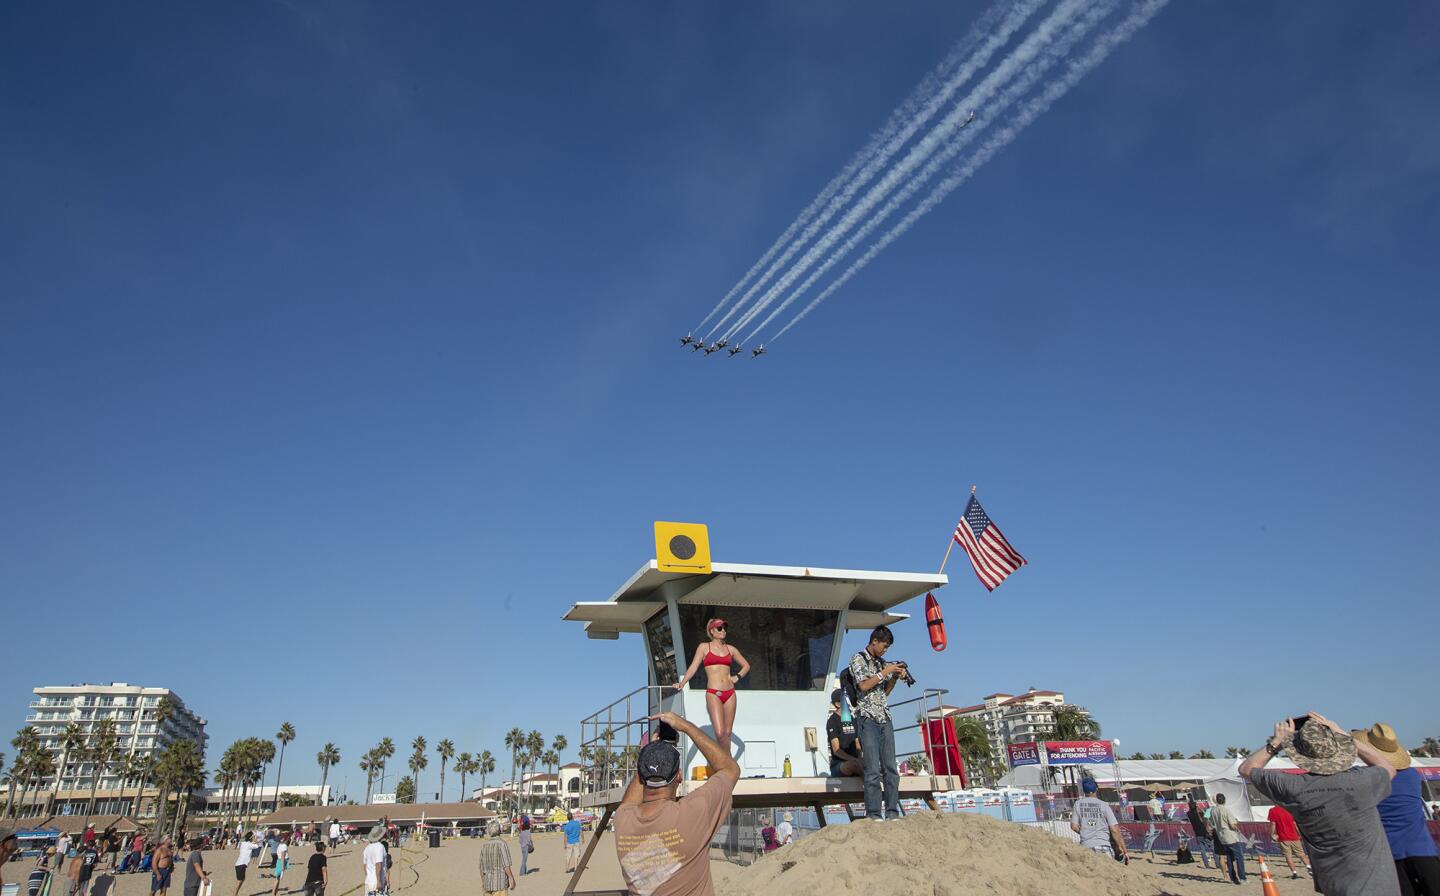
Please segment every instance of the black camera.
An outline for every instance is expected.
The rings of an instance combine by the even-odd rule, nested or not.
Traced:
[[[892,660],[890,662],[900,667],[901,672],[899,680],[904,682],[907,686],[912,686],[917,682],[908,670],[908,664],[902,661]]]

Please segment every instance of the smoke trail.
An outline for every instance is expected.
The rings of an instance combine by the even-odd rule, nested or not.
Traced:
[[[845,283],[891,243],[905,233],[918,219],[932,210],[951,192],[962,184],[1097,65],[1101,63],[1117,46],[1130,38],[1167,4],[1168,0],[1145,0],[1122,22],[1101,37],[1086,55],[1073,62],[1064,77],[1048,86],[1041,94],[1026,103],[1015,120],[997,133],[951,175],[937,185],[929,196],[872,246],[841,275],[780,330],[770,341],[777,339]]]
[[[726,340],[746,326],[825,254],[853,227],[867,216],[895,188],[907,179],[911,173],[959,130],[967,114],[985,101],[1016,72],[1028,64],[1050,44],[1055,33],[1066,26],[1086,4],[1086,0],[1063,0],[981,83],[923,138],[852,208],[785,273],[725,334]]]
[[[702,327],[734,297],[754,276],[831,198],[845,184],[913,118],[918,114],[925,99],[935,93],[951,77],[950,72],[971,54],[985,32],[992,28],[1005,10],[1006,0],[1002,0],[987,11],[969,33],[956,44],[938,67],[927,74],[900,106],[895,109],[880,130],[873,134],[866,144],[824,188],[821,192],[796,218],[758,260],[694,329]]]
[[[976,138],[977,134],[1028,93],[1047,72],[1070,52],[1072,48],[1115,10],[1121,0],[1103,0],[1087,10],[1079,20],[1070,24],[1061,36],[1055,39],[1015,78],[1009,82],[995,99],[986,106],[986,122],[979,128],[970,128],[960,134],[935,156],[877,211],[870,215],[854,233],[820,265],[751,331],[752,337],[782,313],[833,267],[846,257],[879,226],[907,202],[967,146]]]
[[[741,298],[701,339],[708,339],[748,302],[758,289],[785,266],[794,255],[812,239],[837,212],[845,206],[934,115],[941,111],[957,91],[1003,47],[1030,16],[1049,0],[1025,0],[1012,6],[1004,2],[992,7],[938,68],[924,79],[902,106],[893,113],[882,130],[801,214],[742,280],[706,318],[707,322],[779,248],[787,243],[797,229],[804,225],[804,231],[746,292]],[[992,28],[996,30],[981,44],[981,37]],[[823,204],[825,209],[817,218],[813,215]],[[1009,9],[997,27],[995,22]],[[954,74],[946,74],[958,65]]]

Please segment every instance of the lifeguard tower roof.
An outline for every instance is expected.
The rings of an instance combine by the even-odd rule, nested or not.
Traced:
[[[662,571],[653,558],[640,568],[607,601],[577,602],[562,618],[585,623],[589,639],[616,639],[621,632],[643,632],[645,622],[666,606],[667,597],[678,603],[784,609],[845,611],[846,630],[867,629],[904,620],[909,615],[890,612],[893,607],[949,582],[947,575],[715,562],[709,575]]]

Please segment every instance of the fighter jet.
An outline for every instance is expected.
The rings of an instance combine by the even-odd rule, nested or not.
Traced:
[[[722,349],[726,347],[729,343],[726,339],[722,338],[714,344],[717,349]]]
[[[701,349],[705,348],[703,341],[699,340],[695,340],[690,344],[690,349],[692,352],[701,350]]]
[[[696,342],[697,340],[693,337],[693,333],[687,333],[687,335],[679,340],[682,347]]]
[[[972,110],[966,120],[961,126],[962,129],[969,124],[974,121],[976,117],[976,113]]]
[[[744,351],[743,346],[739,345],[736,345],[728,349],[729,356],[733,357],[738,354]]]
[[[759,347],[752,351],[752,357],[757,358],[767,352],[765,347],[762,343]]]
[[[704,354],[708,356],[713,353],[720,350],[721,346],[717,343],[709,346],[704,346]]]

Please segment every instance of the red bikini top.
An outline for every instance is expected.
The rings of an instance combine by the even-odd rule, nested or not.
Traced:
[[[720,655],[712,653],[707,647],[707,652],[703,662],[703,666],[722,665],[728,667],[732,664],[732,658],[728,655]]]

